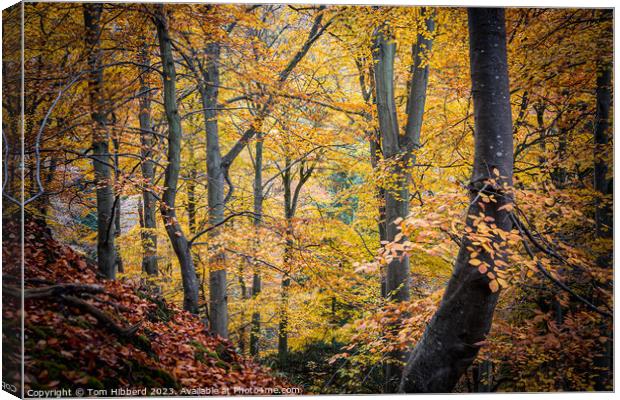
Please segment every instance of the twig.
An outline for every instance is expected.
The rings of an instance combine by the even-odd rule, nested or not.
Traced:
[[[536,260],[536,264],[537,268],[544,276],[550,280],[557,286],[571,295],[572,297],[586,305],[589,309],[609,318],[613,318],[613,315],[606,311],[600,309],[586,299],[575,292],[563,282],[553,277],[550,273],[535,256],[526,239],[527,237],[519,220],[511,212],[510,216],[520,232],[524,237],[522,237],[522,242],[526,251],[533,260]]]
[[[62,300],[92,315],[105,327],[109,329],[114,333],[124,337],[130,337],[135,334],[142,324],[142,321],[130,327],[124,328],[115,323],[111,316],[87,302],[76,297],[67,295],[61,295]]]

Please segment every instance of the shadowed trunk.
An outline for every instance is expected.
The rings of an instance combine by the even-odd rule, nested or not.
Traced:
[[[257,249],[259,245],[258,240],[258,235],[260,227],[262,223],[263,193],[262,171],[263,157],[263,146],[262,133],[257,135],[256,147],[253,190],[254,194],[254,226],[256,231]],[[260,311],[254,311],[251,318],[250,345],[250,354],[256,357],[259,353],[260,327]],[[252,297],[257,297],[260,293],[262,289],[261,279],[258,262],[255,262],[252,286]]]
[[[149,64],[148,47],[146,44],[141,47],[139,55],[139,62],[142,66],[140,72],[140,90],[139,103],[140,111],[139,116],[140,130],[141,152],[142,161],[141,166],[141,170],[144,181],[144,189],[142,190],[143,218],[143,230],[141,235],[143,252],[142,265],[142,270],[149,275],[158,275],[157,257],[156,210],[156,197],[152,194],[155,172],[153,158],[153,150],[155,137],[152,131],[151,118],[151,98],[150,89],[146,75],[149,71]]]
[[[198,314],[198,307],[199,285],[194,266],[189,244],[177,219],[175,207],[176,196],[181,162],[180,158],[182,131],[176,96],[176,73],[172,51],[171,40],[169,35],[167,18],[163,5],[157,5],[154,19],[157,29],[163,73],[164,107],[168,124],[168,150],[167,154],[168,164],[165,171],[164,182],[164,191],[160,209],[167,233],[179,262],[181,269],[184,293],[184,309],[194,314]]]
[[[115,266],[116,261],[114,214],[114,193],[111,181],[111,161],[109,155],[109,135],[106,124],[105,103],[103,88],[103,73],[101,41],[101,27],[100,22],[104,4],[98,3],[83,4],[84,22],[86,31],[85,36],[85,42],[89,71],[87,75],[88,81],[88,90],[90,102],[91,118],[93,122],[92,150],[93,156],[93,165],[96,184],[97,222],[97,260],[99,272],[109,279],[114,279],[116,270]]]
[[[284,172],[282,175],[284,191],[284,212],[286,223],[284,259],[284,271],[291,274],[291,264],[293,240],[293,219],[295,212],[293,204],[291,162],[288,154],[285,159]],[[279,314],[280,318],[278,330],[278,360],[280,368],[284,368],[288,360],[288,301],[290,282],[289,276],[283,274],[281,281],[280,306]]]
[[[251,320],[250,343],[250,355],[255,357],[259,355],[260,333],[260,312],[256,311],[252,314]],[[252,294],[254,298],[259,295],[261,291],[261,279],[260,275],[257,271],[253,276],[252,289]]]
[[[471,72],[475,123],[475,152],[470,195],[471,201],[468,215],[484,215],[492,218],[498,230],[510,231],[512,227],[508,212],[499,208],[511,203],[511,196],[501,184],[512,185],[513,162],[513,149],[512,126],[506,50],[506,35],[503,9],[469,8],[469,23]],[[490,272],[499,269],[494,261],[505,257],[500,250],[494,259],[485,251],[471,242],[478,228],[471,218],[467,218],[467,224],[473,233],[464,235],[455,266],[439,307],[426,329],[422,337],[409,356],[399,390],[403,392],[422,392],[441,393],[450,392],[477,355],[481,345],[489,331],[499,293],[491,291],[489,277],[470,264],[471,248],[480,253],[476,258],[487,264]],[[495,197],[496,203],[492,202],[483,207],[477,202],[481,192]],[[503,246],[502,239],[496,233],[491,239],[499,246]],[[499,184],[488,183],[491,178],[497,179]],[[494,170],[498,171],[501,177],[495,177]]]
[[[117,272],[121,273],[124,272],[123,264],[122,259],[120,252],[119,238],[121,233],[121,214],[122,200],[120,194],[116,196],[114,210],[115,239],[116,259],[116,266]],[[112,140],[114,151],[114,159],[115,181],[118,182],[120,175],[119,157],[120,143],[118,137],[114,136]]]
[[[601,63],[597,66],[596,95],[596,103],[597,107],[596,112],[594,134],[595,152],[594,156],[595,160],[594,171],[594,187],[601,199],[597,200],[595,216],[597,235],[603,237],[610,237],[614,234],[612,228],[613,224],[610,203],[604,199],[612,195],[611,186],[607,176],[608,167],[607,164],[607,157],[609,157],[609,129],[610,125],[609,121],[610,115],[612,78],[612,68],[611,63]]]
[[[602,59],[597,61],[596,100],[596,111],[594,129],[594,187],[598,196],[596,201],[595,218],[597,236],[601,238],[613,239],[613,177],[607,178],[608,168],[607,161],[613,146],[609,145],[610,133],[610,115],[612,103],[612,80],[613,66],[611,61]],[[613,328],[605,320],[601,325],[601,333],[609,339],[603,344],[602,353],[594,359],[593,365],[601,370],[595,380],[595,390],[601,391],[613,389],[614,350],[613,335]],[[612,268],[613,262],[613,253],[600,255],[597,260],[598,265],[608,268]],[[601,10],[602,14],[609,20],[613,20],[612,10]],[[611,54],[610,50],[601,45],[600,54]],[[605,32],[611,37],[613,32]],[[612,290],[611,286],[606,289]]]

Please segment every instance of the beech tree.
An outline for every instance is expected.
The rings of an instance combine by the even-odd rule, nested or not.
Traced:
[[[103,4],[99,3],[83,4],[85,34],[84,38],[87,53],[88,67],[88,86],[91,111],[91,116],[93,123],[92,143],[93,155],[93,167],[95,172],[97,207],[97,261],[99,269],[102,275],[109,279],[114,279],[116,272],[116,263],[115,230],[116,226],[114,222],[116,205],[112,185],[112,175],[113,163],[109,148],[110,135],[106,121],[106,101],[103,86],[103,53],[101,49],[101,18],[103,10]]]
[[[165,188],[160,203],[160,210],[168,236],[179,262],[182,275],[184,300],[183,305],[184,309],[194,314],[198,314],[198,306],[199,286],[189,243],[178,220],[175,208],[180,167],[182,128],[177,104],[176,91],[176,73],[166,11],[164,5],[157,5],[154,11],[153,19],[156,26],[163,72],[162,77],[165,115],[168,122],[168,141],[167,158],[168,164],[165,171],[164,184]]]
[[[398,121],[394,90],[394,62],[396,46],[388,24],[376,28],[374,53],[376,61],[374,68],[374,78],[380,138],[380,144],[375,144],[371,139],[371,152],[377,152],[379,147],[394,181],[390,188],[382,190],[384,204],[383,208],[384,220],[380,222],[380,228],[385,229],[385,236],[383,240],[403,242],[407,239],[400,232],[398,223],[409,215],[410,193],[409,189],[411,176],[409,171],[416,162],[415,152],[420,146],[420,139],[428,81],[429,67],[425,60],[432,48],[432,37],[434,26],[433,11],[422,9],[420,13],[424,16],[425,24],[424,31],[418,33],[416,42],[412,50],[413,61],[407,101],[407,117],[406,126],[402,135]],[[387,267],[383,291],[386,297],[399,301],[408,301],[410,297],[410,268],[408,255],[404,255],[390,261]],[[386,386],[388,391],[395,391],[400,378],[399,367],[388,362],[386,372]],[[401,354],[393,354],[396,359],[402,358]]]
[[[140,132],[141,155],[143,159],[141,164],[142,176],[145,182],[142,192],[142,225],[144,230],[141,234],[143,251],[142,268],[148,275],[157,275],[158,270],[157,253],[157,236],[155,231],[157,227],[156,216],[156,197],[154,193],[155,167],[153,159],[155,157],[154,144],[156,138],[154,134],[151,116],[151,100],[152,94],[147,78],[149,72],[150,64],[147,41],[139,50],[138,62],[142,65],[140,72],[139,118]]]
[[[475,124],[474,143],[474,161],[470,187],[470,203],[467,222],[468,232],[463,235],[461,245],[452,276],[445,291],[439,308],[408,358],[399,388],[401,392],[428,392],[435,393],[450,392],[461,376],[476,356],[490,329],[494,311],[499,295],[499,289],[496,283],[478,269],[474,260],[485,261],[489,272],[495,273],[503,267],[498,261],[506,262],[501,249],[494,254],[474,244],[476,235],[480,233],[471,216],[484,215],[486,221],[492,221],[492,242],[497,249],[506,245],[501,232],[508,232],[513,228],[510,213],[513,166],[513,143],[504,10],[499,8],[469,8],[468,12],[471,73]],[[481,195],[493,196],[494,202],[484,203],[481,199]]]

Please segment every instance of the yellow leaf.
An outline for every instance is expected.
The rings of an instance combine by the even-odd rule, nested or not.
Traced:
[[[492,280],[491,282],[490,280],[489,286],[490,290],[494,293],[498,291],[499,289],[499,285],[497,280]]]
[[[477,266],[481,264],[481,261],[478,259],[473,258],[469,260],[469,264],[471,264],[473,266]]]

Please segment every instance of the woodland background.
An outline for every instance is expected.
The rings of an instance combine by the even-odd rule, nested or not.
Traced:
[[[62,375],[48,362],[73,362],[67,332],[114,328],[120,322],[138,323],[133,331],[113,330],[95,339],[124,357],[151,349],[172,381],[215,379],[213,371],[237,371],[251,387],[253,370],[266,380],[302,387],[308,393],[373,393],[403,391],[519,391],[610,390],[612,382],[613,247],[612,10],[596,9],[479,9],[449,8],[268,5],[25,3],[24,8],[24,125],[20,127],[19,7],[3,11],[3,53],[3,222],[6,228],[19,204],[25,204],[27,225],[26,278],[31,302],[26,305],[27,353],[35,355],[26,369],[30,387],[56,387],[77,383],[106,387],[115,383],[97,363],[87,365],[90,375]],[[144,322],[130,310],[175,310],[174,329]],[[72,309],[93,315],[93,307],[108,311],[84,326],[64,319]],[[170,345],[188,343],[167,361],[155,344],[158,330]],[[19,199],[20,129],[24,129],[24,200]],[[70,284],[100,284],[95,300]],[[151,344],[116,344],[114,337],[137,337]],[[6,271],[12,270],[10,242],[3,247]],[[204,359],[217,360],[203,374]]]

